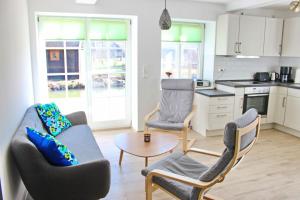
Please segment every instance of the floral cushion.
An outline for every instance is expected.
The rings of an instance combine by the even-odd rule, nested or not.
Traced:
[[[78,162],[73,153],[64,145],[56,139],[51,135],[47,133],[41,133],[31,128],[27,127],[26,126],[26,131],[29,139],[37,148],[43,155],[49,163],[50,163],[57,166],[65,166],[76,165],[79,163]]]
[[[59,109],[55,103],[52,103],[48,104],[40,104],[36,106],[37,111],[41,119],[47,130],[51,135],[56,136],[66,129],[72,126],[71,122],[63,115],[61,113],[59,110]]]

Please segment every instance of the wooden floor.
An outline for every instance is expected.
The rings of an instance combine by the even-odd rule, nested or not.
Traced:
[[[227,199],[234,200],[285,200],[290,199],[295,200],[300,198],[300,139],[290,135],[274,130],[263,130],[258,141],[252,150],[245,158],[227,177],[224,182],[219,184],[208,193]],[[109,193],[105,199],[110,200],[145,200],[144,187],[144,178],[140,172],[144,165],[144,160],[124,153],[122,168],[118,166],[119,151],[114,144],[114,136],[119,133],[129,132],[131,130],[116,130],[112,131],[103,131],[94,133],[98,143],[105,157],[111,161],[112,173],[111,188]],[[222,137],[210,137],[206,138],[195,133],[190,134],[198,139],[194,146],[207,149],[221,152],[224,148]],[[206,156],[199,156],[196,154],[189,154],[191,157],[208,165],[212,164],[216,160]],[[167,200],[172,198],[159,190],[154,193],[154,200]],[[148,160],[150,165],[157,160],[165,156],[165,155]]]

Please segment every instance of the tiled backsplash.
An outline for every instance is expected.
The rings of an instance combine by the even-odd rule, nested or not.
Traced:
[[[274,71],[279,72],[280,64],[280,58],[278,57],[271,57],[249,58],[238,58],[232,57],[216,56],[215,59],[215,66],[214,79],[217,80],[225,80],[248,79],[252,79],[255,72],[272,72]],[[221,73],[220,69],[225,69]]]

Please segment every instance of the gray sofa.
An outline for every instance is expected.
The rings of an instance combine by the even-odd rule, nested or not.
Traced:
[[[47,161],[34,145],[27,137],[25,130],[26,125],[40,131],[46,132],[34,106],[31,106],[26,112],[24,117],[18,129],[11,142],[11,148],[19,171],[24,184],[32,198],[36,200],[91,200],[103,198],[107,195],[110,187],[110,164],[108,160],[104,158],[94,138],[91,130],[87,124],[86,116],[84,112],[78,112],[67,115],[67,118],[72,122],[73,126],[66,130],[56,137],[60,141],[68,147],[74,154],[79,162],[79,165],[74,166],[60,167],[51,165]]]

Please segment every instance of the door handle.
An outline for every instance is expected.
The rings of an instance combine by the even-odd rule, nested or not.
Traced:
[[[240,98],[240,108],[243,109],[244,99],[245,98]]]
[[[283,109],[286,105],[286,97],[283,97],[282,104]]]
[[[279,55],[283,54],[282,53],[282,44],[280,44],[279,47]]]
[[[238,53],[241,54],[241,47],[242,43],[240,41],[238,44]]]
[[[238,44],[240,43],[236,42],[234,46],[234,51],[237,55],[239,53],[238,50]]]

